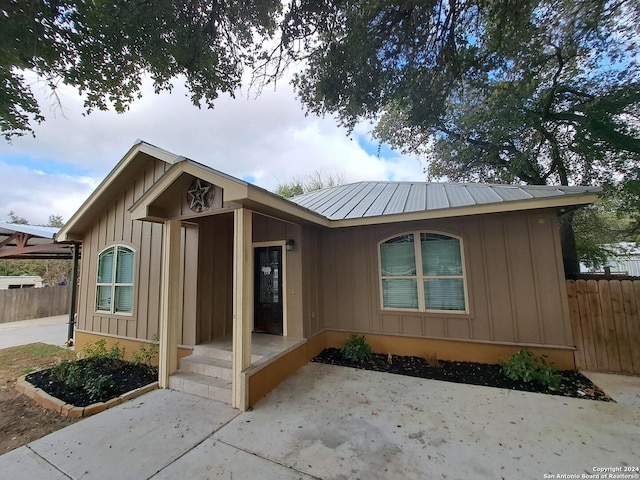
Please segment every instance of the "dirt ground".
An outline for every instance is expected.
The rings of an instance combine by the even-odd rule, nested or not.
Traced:
[[[59,414],[41,407],[31,399],[17,392],[15,388],[16,379],[22,375],[57,363],[63,359],[75,358],[74,352],[62,348],[40,343],[34,343],[27,345],[9,348],[0,350],[0,455],[33,441],[78,421],[78,419],[69,419]]]

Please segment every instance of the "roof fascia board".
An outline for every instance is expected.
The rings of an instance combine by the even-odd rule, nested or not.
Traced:
[[[597,195],[593,193],[583,195],[540,199],[536,200],[528,200],[453,208],[389,215],[343,220],[333,220],[329,223],[331,228],[337,228],[361,226],[422,220],[434,219],[451,218],[463,216],[498,213],[565,207],[577,205],[586,205],[592,203],[597,199]]]
[[[197,164],[187,159],[184,163],[184,172],[222,188],[224,192],[224,202],[233,202],[248,198],[248,184],[239,180],[210,168]]]
[[[267,191],[259,188],[251,187],[249,191],[248,199],[260,204],[271,207],[279,211],[322,226],[331,227],[333,221],[323,216]]]
[[[58,241],[65,241],[74,240],[70,234],[78,220],[86,214],[98,198],[104,194],[105,192],[122,173],[139,153],[144,153],[150,156],[164,161],[168,163],[175,163],[179,157],[149,144],[142,142],[137,142],[130,149],[76,212],[60,230],[56,237]]]
[[[6,258],[4,257],[14,256],[19,259],[22,254],[36,253],[39,252],[44,252],[51,255],[53,251],[61,251],[69,249],[69,244],[64,244],[50,243],[50,244],[30,246],[21,247],[11,250],[0,252],[0,258]]]
[[[226,203],[246,199],[248,189],[246,184],[234,180],[230,177],[225,176],[207,168],[194,163],[188,160],[181,160],[172,165],[154,185],[129,209],[133,220],[142,220],[146,219],[154,221],[159,221],[164,220],[159,212],[154,212],[152,203],[160,197],[164,191],[170,187],[183,173],[199,178],[222,188],[224,192],[224,202]]]

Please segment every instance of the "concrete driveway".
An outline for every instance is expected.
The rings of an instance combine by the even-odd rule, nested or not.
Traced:
[[[242,414],[221,403],[169,390],[158,390],[77,423],[0,457],[0,477],[10,479],[155,479],[252,479],[399,479],[461,479],[541,479],[562,474],[570,475],[595,474],[598,468],[640,466],[640,407],[441,382],[311,363],[256,405],[253,411]]]
[[[64,346],[68,333],[68,315],[55,316],[12,322],[0,323],[0,349],[32,343],[39,342],[60,346]]]

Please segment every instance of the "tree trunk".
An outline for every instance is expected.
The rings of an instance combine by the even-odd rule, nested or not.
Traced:
[[[575,235],[574,233],[573,226],[574,212],[570,211],[559,216],[560,224],[560,234],[563,262],[566,277],[580,272],[580,265],[576,247]]]

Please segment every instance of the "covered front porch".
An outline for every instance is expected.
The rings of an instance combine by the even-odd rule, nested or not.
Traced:
[[[274,216],[269,208],[247,199],[247,185],[187,161],[179,161],[130,209],[133,220],[163,224],[159,336],[159,383],[162,388],[172,388],[228,402],[234,407],[244,410],[250,406],[250,377],[279,359],[304,345],[301,293],[299,289],[301,275],[300,226],[285,215]]]

